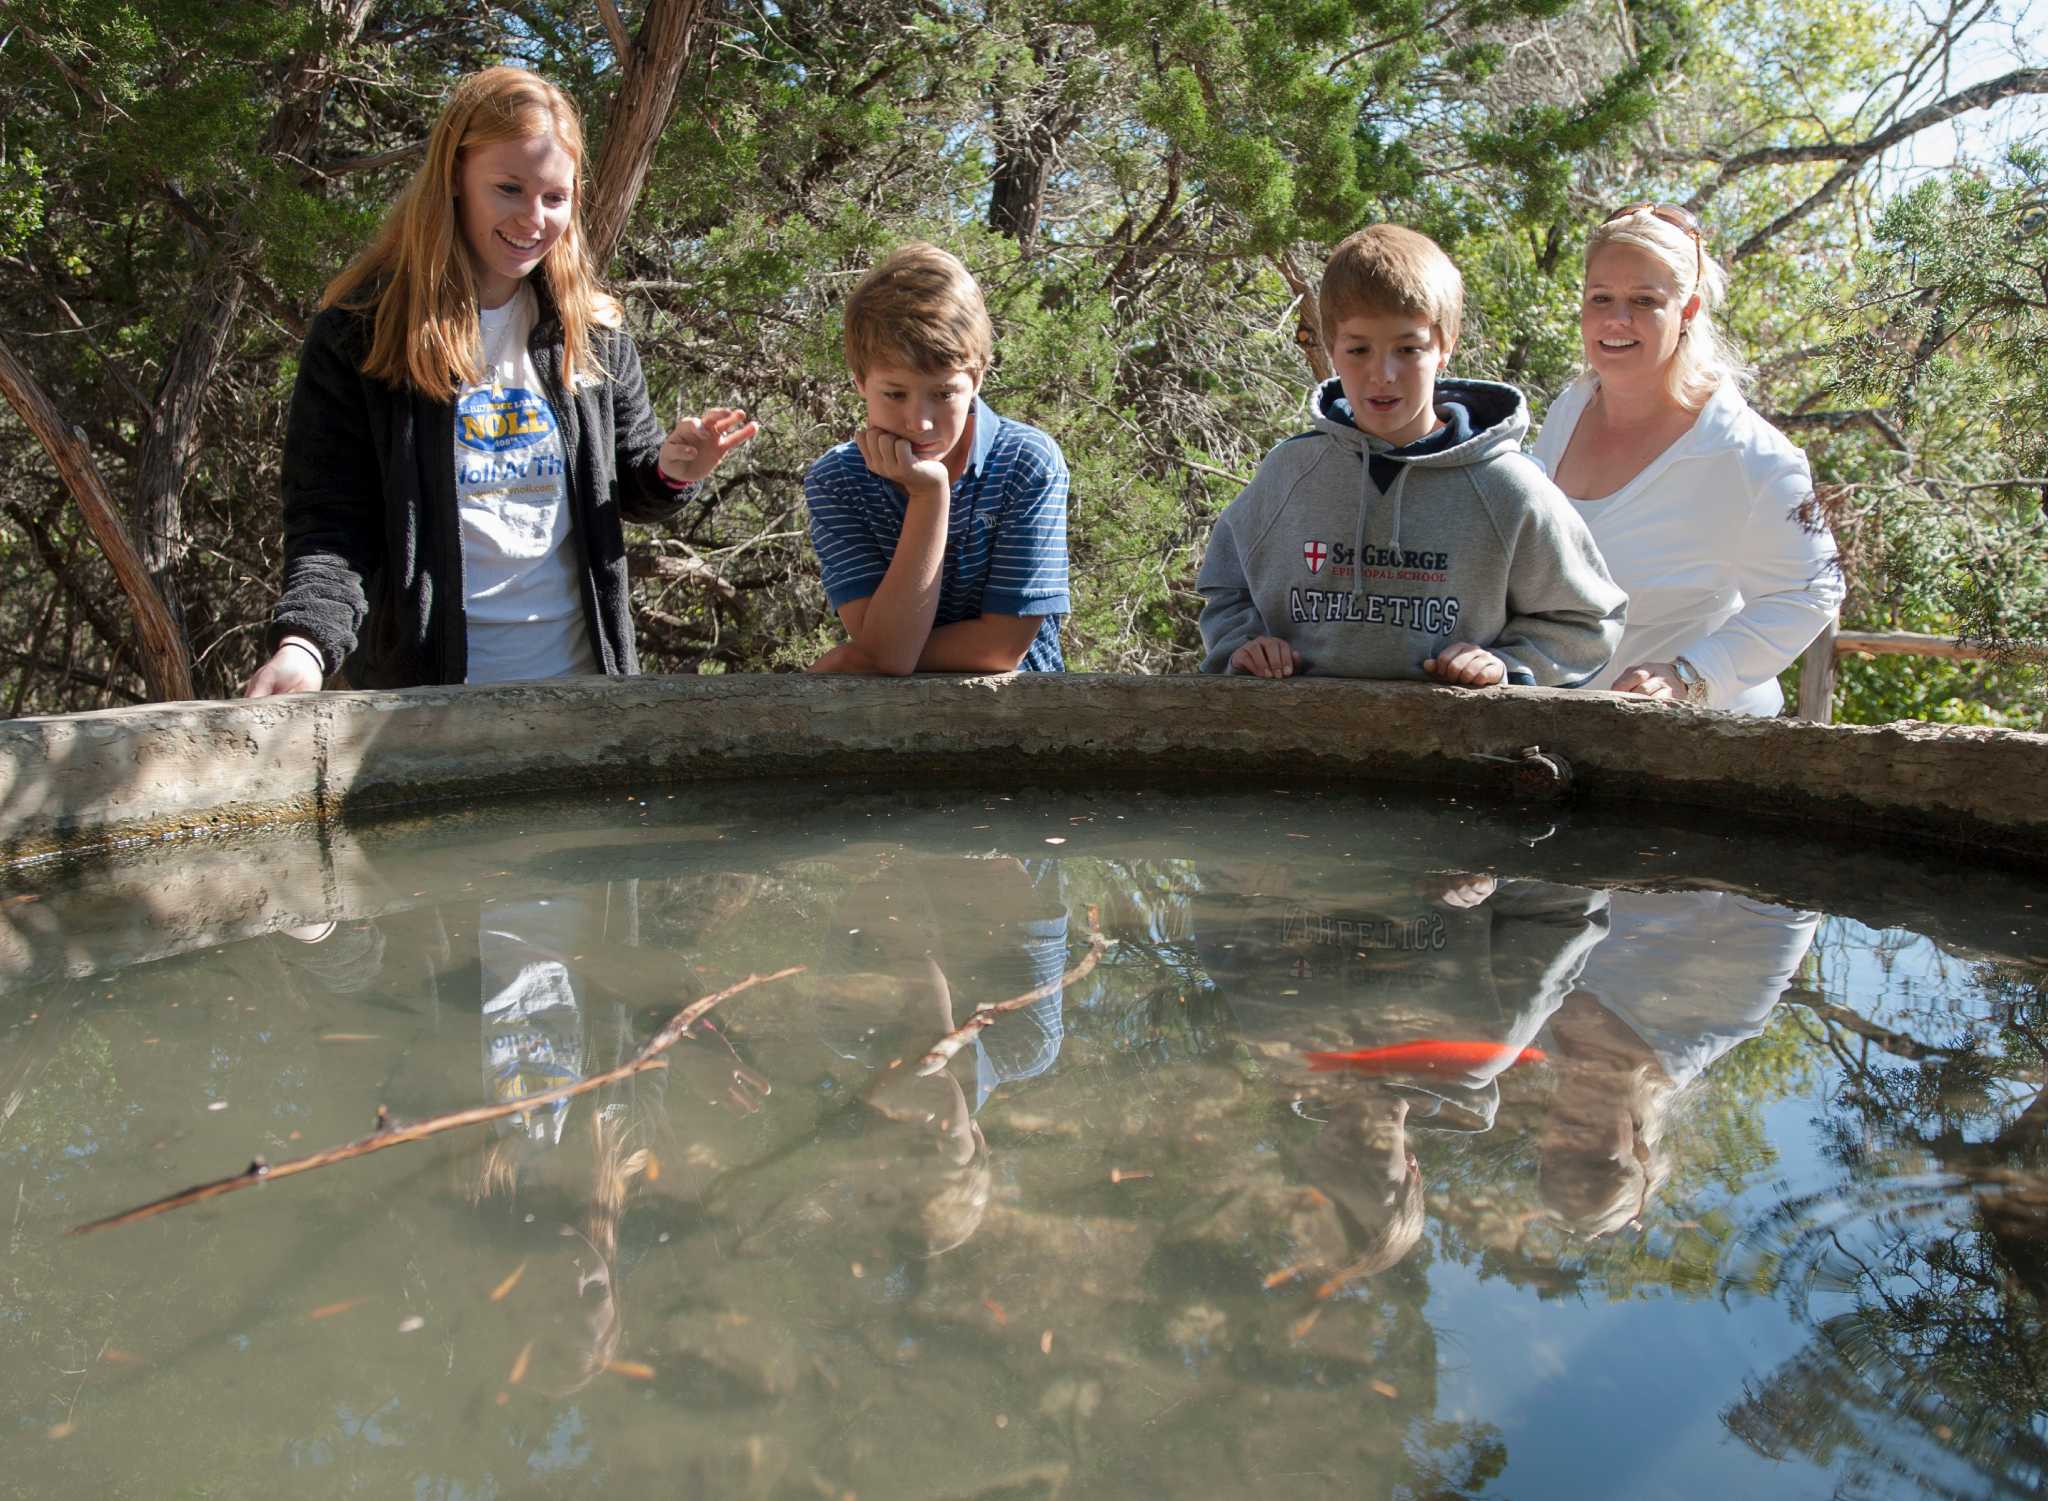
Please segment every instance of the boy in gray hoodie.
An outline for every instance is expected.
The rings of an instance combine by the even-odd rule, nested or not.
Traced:
[[[1501,683],[1577,687],[1604,668],[1620,639],[1626,603],[1572,505],[1521,450],[1529,415],[1518,389],[1493,382],[1439,379],[1462,324],[1463,278],[1433,240],[1397,225],[1376,225],[1350,236],[1332,253],[1321,288],[1323,331],[1336,372],[1313,396],[1314,428],[1269,451],[1251,482],[1218,518],[1200,575],[1203,670],[1285,678],[1298,672],[1379,679],[1422,678],[1477,688]]]

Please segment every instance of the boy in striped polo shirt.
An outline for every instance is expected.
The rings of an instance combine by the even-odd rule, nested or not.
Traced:
[[[992,358],[993,332],[979,288],[956,256],[918,242],[898,249],[861,279],[845,307],[844,349],[849,370],[866,407],[866,424],[853,440],[828,450],[804,476],[811,535],[828,597],[849,635],[808,670],[861,673],[1062,671],[1059,620],[1069,609],[1066,537],[1067,467],[1054,440],[1029,425],[998,417],[978,396]]]

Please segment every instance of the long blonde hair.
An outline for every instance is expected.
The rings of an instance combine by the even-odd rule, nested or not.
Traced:
[[[1698,309],[1686,325],[1666,372],[1667,389],[1672,398],[1689,411],[1698,411],[1724,382],[1733,382],[1738,389],[1749,386],[1754,375],[1720,330],[1713,316],[1726,299],[1728,284],[1725,270],[1693,235],[1658,214],[1649,206],[1600,224],[1589,237],[1584,258],[1587,268],[1598,251],[1616,244],[1651,255],[1671,272],[1681,304],[1697,293]]]
[[[456,216],[455,203],[464,153],[478,147],[548,135],[576,162],[575,186],[568,226],[541,262],[548,292],[562,327],[564,388],[573,389],[578,372],[602,373],[591,349],[591,328],[619,323],[619,305],[603,292],[588,258],[582,229],[584,139],[577,107],[564,91],[525,69],[500,66],[469,75],[456,85],[430,133],[424,160],[371,241],[323,291],[320,307],[374,308],[373,339],[363,372],[446,402],[481,377],[477,279]]]

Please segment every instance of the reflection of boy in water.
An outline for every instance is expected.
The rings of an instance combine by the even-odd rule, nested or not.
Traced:
[[[1368,1062],[1371,1077],[1409,1098],[1409,1120],[1447,1129],[1482,1132],[1491,1126],[1498,1106],[1497,1078],[1530,1045],[1607,932],[1607,894],[1573,886],[1459,873],[1428,874],[1404,890],[1312,899],[1292,895],[1298,884],[1291,869],[1261,871],[1227,941],[1211,952],[1212,973],[1231,976],[1229,997],[1240,1031],[1263,1050],[1350,1052],[1423,1042],[1481,1043],[1491,1049],[1471,1060],[1437,1059],[1396,1069]],[[1339,879],[1310,876],[1299,888],[1341,891]]]
[[[1543,1202],[1572,1229],[1593,1237],[1637,1221],[1672,1170],[1666,1140],[1669,1115],[1684,1090],[1726,1052],[1762,1031],[1811,944],[1819,914],[1782,908],[1726,891],[1613,894],[1611,939],[1586,963],[1577,988],[1549,1022],[1548,1047],[1558,1080],[1540,1138],[1539,1179]]]
[[[1497,1078],[1531,1042],[1606,932],[1605,895],[1580,888],[1459,873],[1429,875],[1402,892],[1335,900],[1299,898],[1293,869],[1274,867],[1258,872],[1242,890],[1234,921],[1203,926],[1228,936],[1205,943],[1205,955],[1248,1044],[1277,1060],[1297,1113],[1321,1123],[1315,1138],[1291,1154],[1300,1173],[1333,1200],[1350,1223],[1357,1259],[1344,1276],[1368,1276],[1400,1261],[1419,1239],[1423,1224],[1423,1183],[1406,1135],[1411,1125],[1473,1133],[1490,1129],[1498,1104]],[[1310,1073],[1301,1055],[1310,1051],[1349,1054],[1425,1042],[1482,1043],[1478,1058],[1359,1059],[1353,1069]],[[1328,891],[1337,881],[1309,878],[1299,888]]]
[[[988,1148],[974,1115],[998,1086],[1039,1076],[1054,1067],[1063,1037],[1061,977],[1067,962],[1067,921],[1057,860],[980,859],[918,859],[884,870],[855,888],[837,912],[853,968],[889,976],[902,999],[895,1014],[863,1027],[842,1021],[826,1039],[832,1051],[875,1072],[866,1102],[888,1120],[937,1130],[936,1150],[947,1167],[919,1200],[919,1227],[927,1254],[936,1255],[965,1241],[979,1224],[989,1189]],[[978,1030],[970,1047],[975,1081],[972,1105],[951,1068],[920,1077],[916,1056],[965,1021],[976,1009],[1045,987],[1046,996]]]
[[[1410,1097],[1393,1089],[1363,1081],[1340,1081],[1323,1085],[1323,1096],[1315,1104],[1325,1123],[1312,1141],[1291,1153],[1298,1172],[1331,1199],[1347,1223],[1354,1259],[1344,1270],[1345,1280],[1374,1275],[1399,1263],[1421,1238],[1424,1225],[1424,1188],[1420,1167],[1405,1138]]]

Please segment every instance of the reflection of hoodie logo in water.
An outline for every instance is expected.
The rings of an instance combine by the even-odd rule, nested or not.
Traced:
[[[1329,555],[1328,545],[1320,540],[1310,540],[1303,543],[1303,551],[1304,559],[1311,574],[1320,573]]]
[[[1447,944],[1447,930],[1442,918],[1433,915],[1402,921],[1363,922],[1320,915],[1299,907],[1285,914],[1282,939],[1283,944],[1301,943],[1344,946],[1354,949],[1442,950]]]

